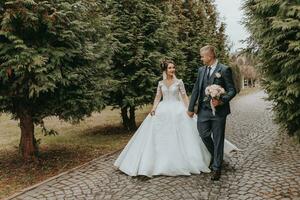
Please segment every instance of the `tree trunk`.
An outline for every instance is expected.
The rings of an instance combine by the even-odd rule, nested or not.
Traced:
[[[135,119],[135,107],[130,107],[130,111],[129,109],[130,114],[129,118],[130,122],[130,130],[133,131],[131,130],[136,130],[137,128],[136,122]]]
[[[129,131],[131,131],[136,130],[137,126],[136,127],[135,116],[135,107],[123,107],[125,108],[121,108],[121,113],[123,126]],[[129,110],[129,114],[128,112]]]
[[[129,122],[127,107],[123,107],[125,108],[121,108],[122,124],[123,122],[124,129],[125,127],[128,131],[129,129]]]
[[[34,126],[32,116],[25,111],[26,112],[21,113],[20,116],[21,139],[20,141],[19,148],[19,149],[22,156],[25,161],[35,161],[36,159],[37,153],[38,151],[36,141],[34,135]]]

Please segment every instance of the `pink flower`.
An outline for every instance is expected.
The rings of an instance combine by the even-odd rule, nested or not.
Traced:
[[[205,94],[211,96],[212,98],[216,98],[218,99],[221,95],[225,94],[225,92],[224,88],[223,88],[220,86],[215,84],[213,85],[208,86],[205,90]]]
[[[209,86],[205,89],[205,93],[208,97],[209,96],[213,99],[220,99],[220,98],[224,93],[225,95],[225,90],[221,86],[214,84]],[[213,115],[215,115],[215,112],[216,110],[212,103],[212,100],[210,100],[210,104],[212,109]]]

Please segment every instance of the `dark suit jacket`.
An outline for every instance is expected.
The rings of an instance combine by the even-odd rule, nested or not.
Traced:
[[[221,97],[221,102],[222,100],[223,104],[216,107],[216,116],[214,117],[223,117],[227,116],[230,112],[230,107],[229,102],[236,94],[236,90],[234,85],[234,81],[233,81],[231,68],[220,63],[218,63],[214,71],[209,80],[209,85],[215,84],[219,85],[225,89],[226,93],[226,94]],[[201,104],[203,101],[204,96],[202,96],[201,91],[204,76],[206,67],[200,67],[198,71],[197,81],[196,82],[193,89],[189,104],[188,111],[193,112],[195,112],[194,109],[196,103],[198,100],[198,106],[197,113],[201,112]],[[219,73],[221,76],[218,78],[215,73]],[[198,115],[198,117],[200,116],[202,115]]]

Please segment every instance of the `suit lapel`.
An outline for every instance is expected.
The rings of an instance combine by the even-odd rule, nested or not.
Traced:
[[[214,80],[216,76],[215,74],[220,71],[221,67],[222,66],[218,63],[214,71],[210,77],[209,81],[209,85],[213,84]]]

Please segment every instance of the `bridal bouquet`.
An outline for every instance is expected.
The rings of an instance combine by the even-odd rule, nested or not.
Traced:
[[[209,86],[205,88],[205,94],[210,97],[210,107],[211,105],[213,115],[215,115],[216,109],[213,105],[212,100],[215,99],[219,100],[221,96],[225,94],[225,90],[221,86],[214,84]]]

